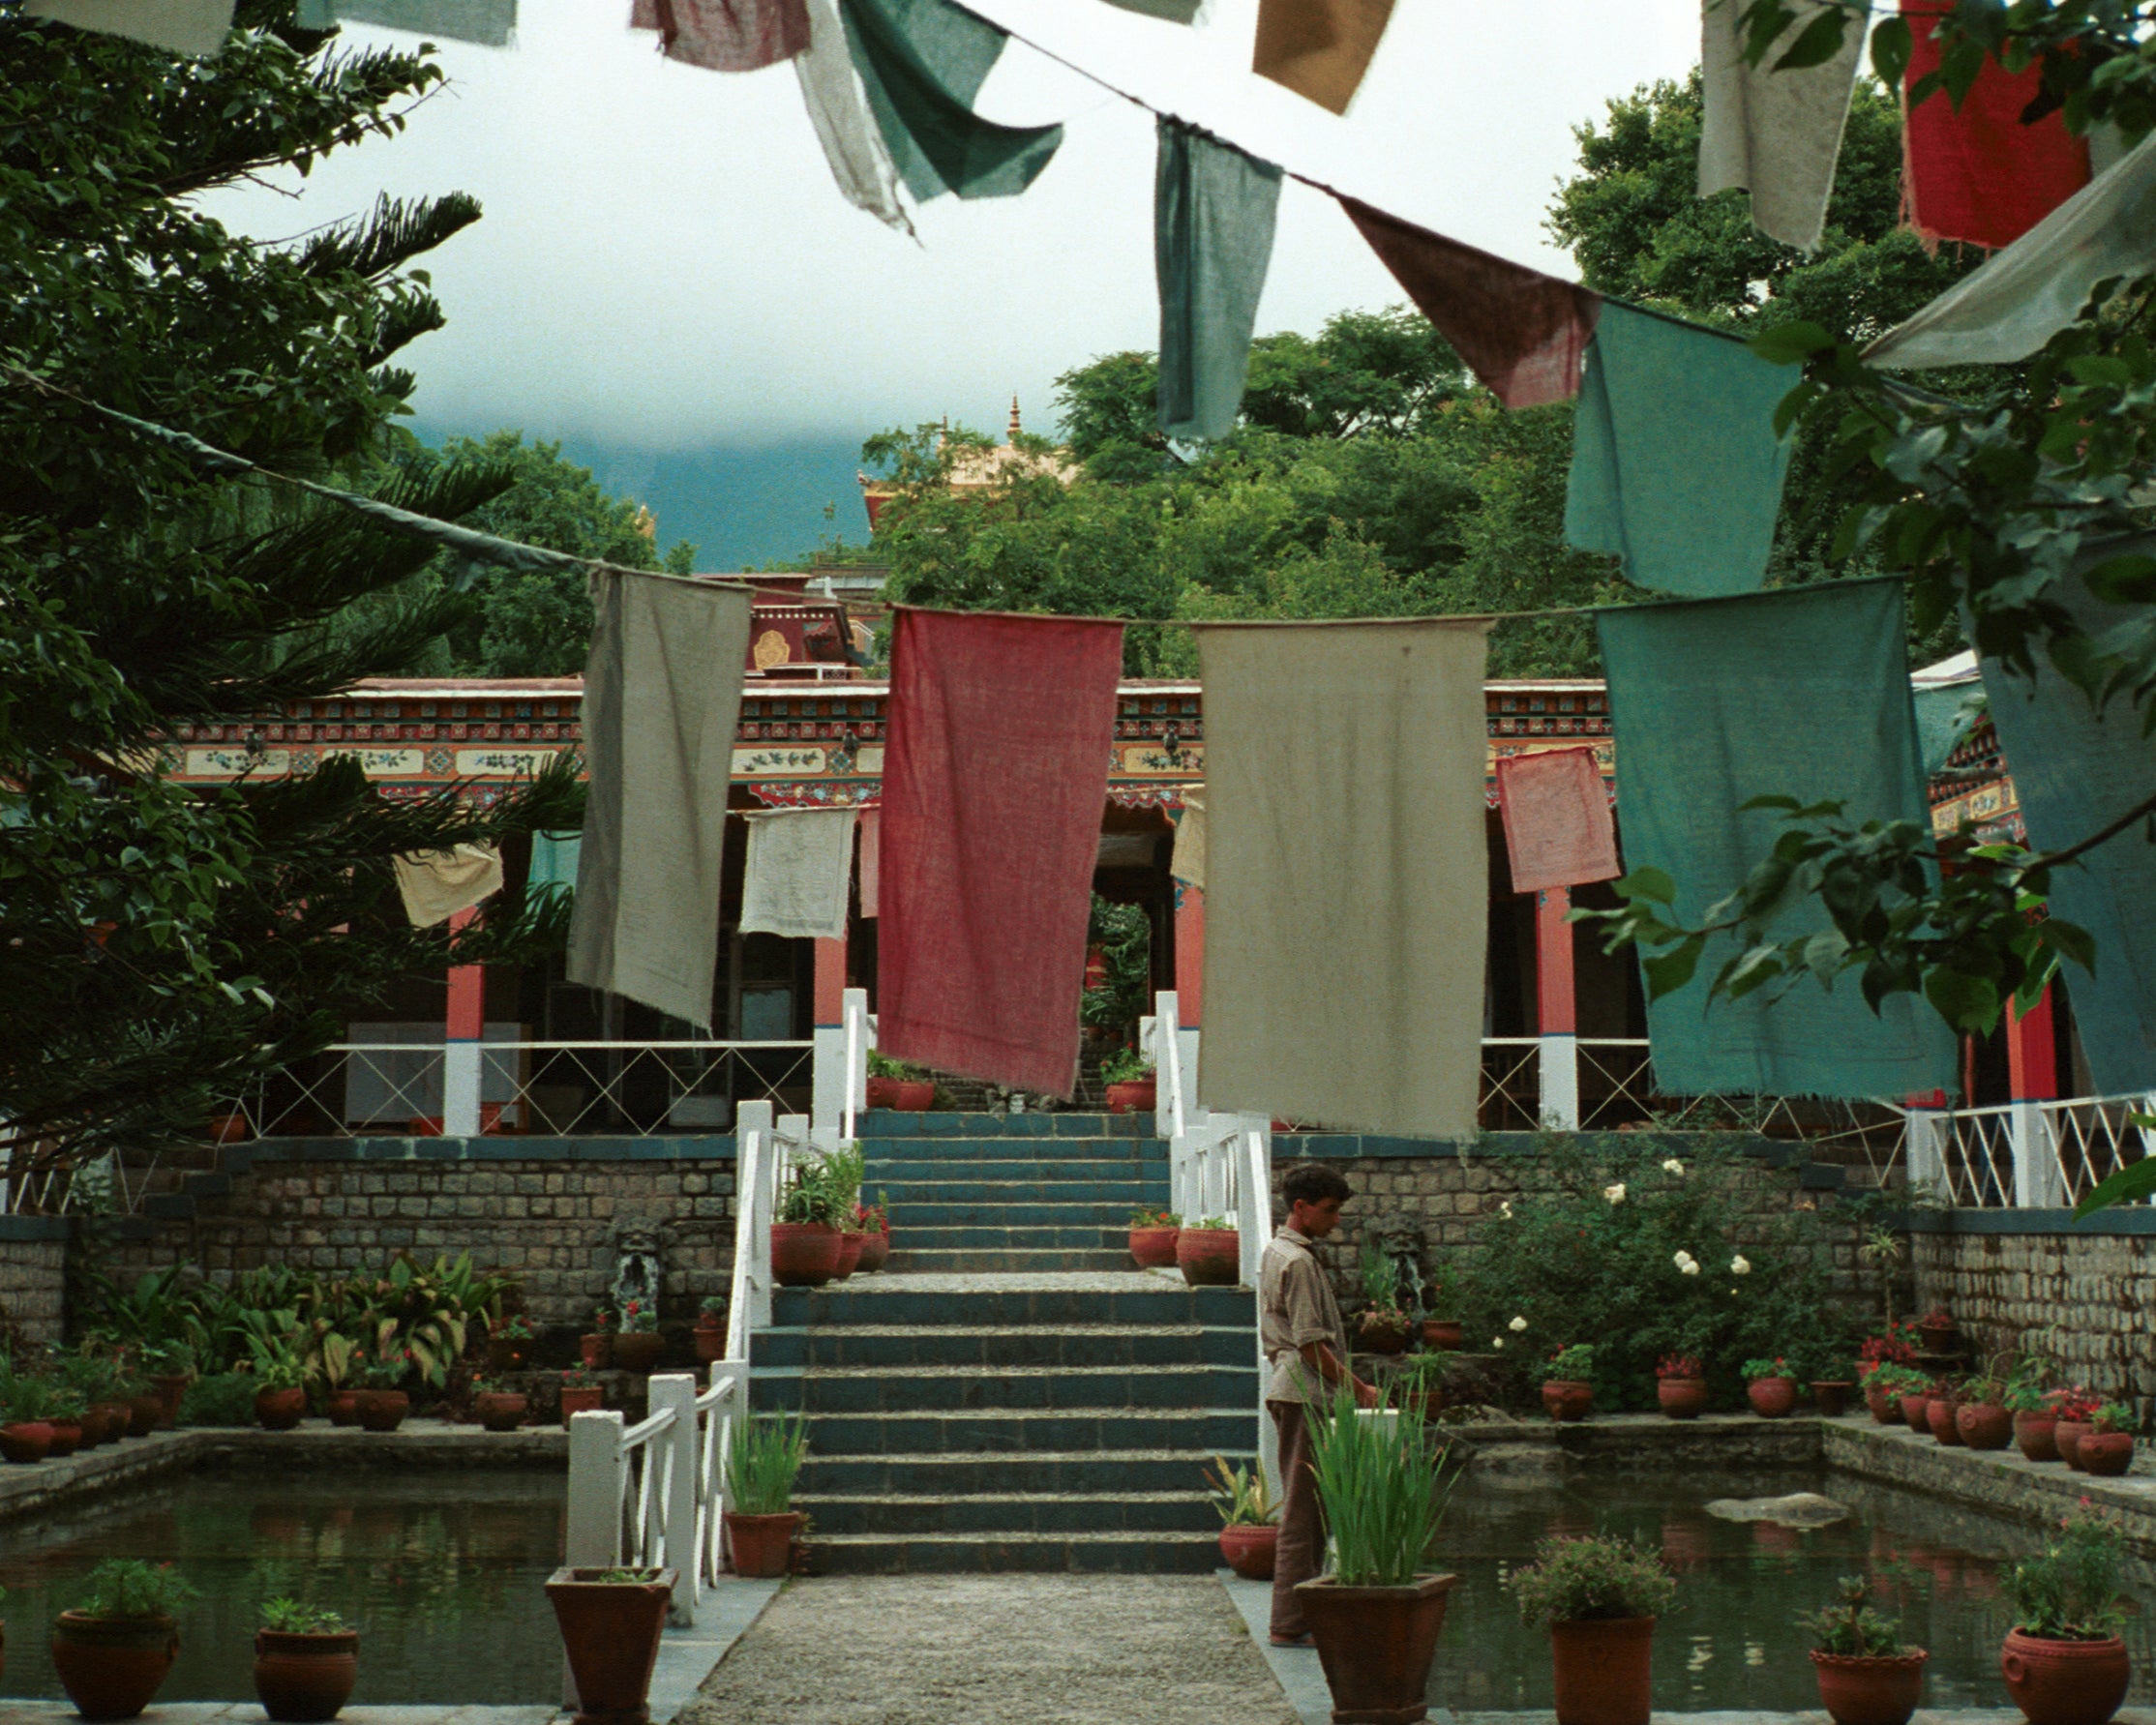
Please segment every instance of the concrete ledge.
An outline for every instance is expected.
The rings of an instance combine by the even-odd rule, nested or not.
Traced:
[[[1297,1159],[1331,1160],[1401,1157],[1405,1158],[1521,1156],[1540,1154],[1541,1134],[1522,1132],[1490,1132],[1466,1140],[1316,1132],[1274,1134],[1273,1161],[1283,1164]],[[1808,1146],[1748,1134],[1728,1132],[1660,1131],[1656,1132],[1591,1132],[1575,1135],[1582,1145],[1613,1151],[1635,1151],[1663,1146],[1679,1151],[1713,1141],[1778,1167],[1808,1161]]]
[[[1984,1209],[1932,1209],[1912,1207],[1902,1219],[1911,1232],[1961,1235],[2156,1235],[2156,1206],[2113,1206],[2078,1221],[2070,1208]]]
[[[1763,1418],[1750,1413],[1706,1414],[1692,1420],[1675,1421],[1658,1413],[1597,1414],[1585,1421],[1561,1424],[1544,1419],[1499,1420],[1444,1426],[1445,1434],[1468,1450],[1477,1472],[1565,1472],[1576,1468],[1602,1474],[1696,1466],[1719,1470],[1811,1466],[1821,1461],[1820,1420],[1814,1417]]]
[[[26,1214],[0,1214],[0,1241],[30,1241],[66,1240],[70,1234],[70,1220],[64,1216]]]
[[[737,1144],[732,1135],[684,1134],[653,1137],[620,1136],[560,1137],[503,1135],[477,1137],[316,1137],[260,1140],[225,1149],[225,1166],[239,1172],[262,1163],[355,1162],[375,1163],[401,1162],[640,1161],[734,1161]]]

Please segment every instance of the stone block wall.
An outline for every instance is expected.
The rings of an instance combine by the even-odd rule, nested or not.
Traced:
[[[68,1230],[65,1222],[35,1216],[0,1216],[0,1315],[20,1338],[33,1343],[58,1342],[62,1337],[65,1306],[65,1280]]]

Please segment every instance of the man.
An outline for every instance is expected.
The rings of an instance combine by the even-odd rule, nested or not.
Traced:
[[[1259,1298],[1260,1334],[1269,1374],[1265,1399],[1276,1432],[1284,1498],[1276,1552],[1270,1632],[1274,1646],[1305,1645],[1309,1635],[1294,1587],[1318,1575],[1323,1565],[1324,1534],[1308,1440],[1308,1407],[1330,1405],[1341,1384],[1351,1385],[1359,1406],[1374,1406],[1377,1391],[1352,1374],[1343,1321],[1327,1276],[1310,1248],[1334,1231],[1353,1189],[1343,1175],[1331,1168],[1305,1163],[1290,1168],[1280,1181],[1287,1219],[1262,1255]]]

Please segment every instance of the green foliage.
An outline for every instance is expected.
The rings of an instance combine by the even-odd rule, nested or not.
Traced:
[[[1425,1569],[1426,1558],[1441,1527],[1452,1488],[1441,1468],[1444,1451],[1421,1420],[1360,1417],[1352,1392],[1343,1387],[1329,1408],[1309,1407],[1311,1463],[1329,1536],[1329,1574],[1345,1587],[1393,1587],[1411,1585]]]
[[[822,1151],[820,1177],[826,1186],[840,1225],[851,1226],[858,1209],[866,1169],[865,1154],[857,1142],[846,1142]]]
[[[1538,1544],[1535,1563],[1515,1571],[1510,1583],[1524,1622],[1534,1624],[1662,1616],[1675,1600],[1676,1584],[1654,1551],[1634,1542],[1612,1537],[1578,1536],[1545,1539]]]
[[[112,1558],[100,1561],[88,1574],[74,1609],[93,1618],[115,1619],[168,1617],[198,1596],[198,1591],[168,1563],[153,1564],[138,1559]]]
[[[1138,1208],[1131,1212],[1129,1226],[1134,1229],[1175,1228],[1181,1226],[1181,1218],[1172,1211],[1149,1208]]]
[[[311,1635],[341,1634],[348,1631],[349,1626],[342,1615],[331,1609],[314,1606],[290,1597],[275,1597],[264,1600],[261,1607],[262,1626],[277,1633]]]
[[[255,1423],[255,1397],[263,1386],[251,1372],[231,1371],[197,1378],[186,1387],[177,1421],[184,1426],[246,1426]]]
[[[1114,1051],[1100,1065],[1100,1078],[1105,1085],[1137,1082],[1153,1076],[1154,1072],[1154,1064],[1136,1049],[1125,1048]]]
[[[746,1515],[781,1514],[788,1510],[794,1484],[809,1448],[805,1417],[765,1414],[740,1421],[734,1429],[726,1462],[726,1504],[731,1513]]]
[[[1143,907],[1111,903],[1096,893],[1093,895],[1088,933],[1089,946],[1099,946],[1107,965],[1107,979],[1101,987],[1085,989],[1081,1001],[1081,1023],[1091,1027],[1130,1031],[1152,1004],[1151,921]]]
[[[1554,1381],[1590,1381],[1593,1375],[1595,1348],[1587,1344],[1572,1344],[1562,1349],[1551,1357],[1544,1371],[1545,1378]]]
[[[658,1325],[658,1312],[654,1301],[633,1298],[624,1302],[620,1316],[620,1330],[630,1334],[646,1334],[656,1332]]]
[[[1212,1501],[1225,1525],[1268,1525],[1274,1520],[1278,1510],[1272,1500],[1263,1468],[1254,1463],[1247,1468],[1230,1463],[1216,1455],[1206,1472]]]
[[[836,1227],[851,1215],[851,1209],[842,1206],[840,1193],[832,1179],[827,1162],[820,1156],[794,1163],[786,1172],[786,1182],[780,1198],[778,1221],[789,1224],[821,1224]]]
[[[918,1082],[928,1077],[926,1070],[910,1063],[891,1058],[871,1048],[866,1054],[868,1076],[894,1080]]]
[[[1788,1358],[1780,1354],[1772,1356],[1761,1356],[1745,1359],[1741,1368],[1744,1379],[1749,1383],[1771,1378],[1794,1379],[1797,1373]]]
[[[2114,1634],[2126,1612],[2121,1584],[2125,1559],[2123,1538],[2116,1520],[2084,1505],[2067,1514],[2043,1553],[2009,1565],[1999,1579],[2017,1626],[2024,1633],[2049,1639],[2096,1640]]]
[[[1902,1642],[1900,1623],[1870,1607],[1871,1582],[1864,1576],[1851,1576],[1840,1580],[1838,1605],[1800,1615],[1797,1621],[1813,1636],[1821,1652],[1843,1657],[1873,1658],[1895,1657],[1909,1651]]]

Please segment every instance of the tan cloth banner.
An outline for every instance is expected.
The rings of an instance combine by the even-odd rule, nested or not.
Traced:
[[[1826,63],[1799,70],[1775,71],[1775,63],[1817,17],[1831,9],[1833,0],[1799,0],[1795,18],[1756,67],[1744,56],[1743,0],[1702,0],[1703,116],[1697,165],[1698,195],[1707,198],[1732,187],[1749,189],[1753,226],[1780,242],[1810,253],[1819,245],[1866,31],[1859,20],[1848,20],[1841,48]]]
[[[848,807],[786,810],[747,814],[748,832],[740,933],[770,933],[789,937],[840,939],[846,937],[855,810]]]
[[[1204,890],[1207,840],[1205,797],[1202,789],[1185,792],[1183,811],[1174,834],[1171,867],[1172,877]]]
[[[119,36],[188,56],[201,58],[219,56],[231,28],[234,10],[233,0],[32,0],[22,8],[23,15],[49,18],[79,29]]]
[[[1260,0],[1252,70],[1336,114],[1344,114],[1374,55],[1392,11],[1392,0]]]
[[[881,808],[873,806],[859,811],[859,836],[858,893],[860,915],[865,920],[879,917],[881,863]]]
[[[567,980],[628,996],[695,1026],[709,1028],[719,932],[721,871],[728,788],[750,624],[748,591],[639,576],[600,574],[592,581],[596,623],[583,697],[583,729],[587,760],[587,809],[568,953]]]
[[[446,851],[421,851],[392,858],[403,904],[413,927],[432,927],[480,903],[503,885],[503,871],[499,853],[491,846],[464,844]]]
[[[1199,1096],[1206,1105],[1383,1133],[1460,1138],[1476,1130],[1486,930],[1483,675],[1487,624],[1435,619],[1378,623],[1199,626],[1197,632],[1207,722],[1207,928]]]

